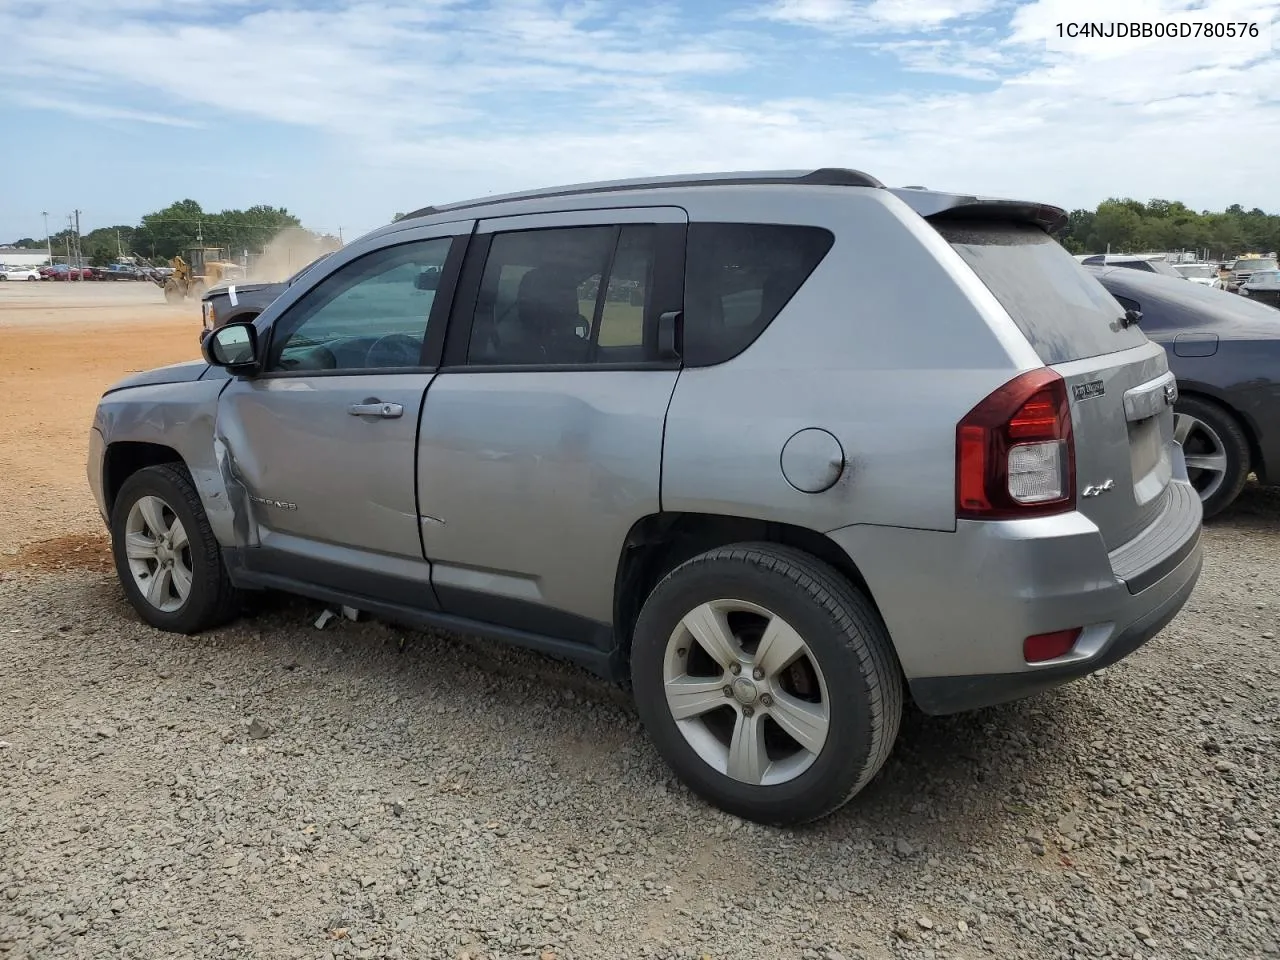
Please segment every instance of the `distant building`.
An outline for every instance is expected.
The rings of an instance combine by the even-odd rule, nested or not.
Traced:
[[[20,248],[4,245],[0,245],[0,263],[5,266],[29,268],[42,266],[48,264],[49,260],[47,253],[43,251]]]

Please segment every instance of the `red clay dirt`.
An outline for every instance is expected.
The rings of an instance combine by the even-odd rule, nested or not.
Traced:
[[[106,533],[88,488],[85,466],[88,436],[96,402],[108,386],[131,372],[199,357],[198,338],[200,319],[198,304],[166,305],[160,290],[150,283],[116,282],[46,283],[0,283],[0,570],[109,569]]]

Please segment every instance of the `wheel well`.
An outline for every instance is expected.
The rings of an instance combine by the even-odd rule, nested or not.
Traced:
[[[1254,426],[1249,420],[1227,402],[1213,395],[1190,388],[1181,390],[1181,395],[1218,406],[1239,424],[1248,444],[1250,457],[1249,469],[1256,473],[1259,481],[1266,483],[1266,466]]]
[[[621,550],[615,582],[614,622],[623,664],[628,657],[632,631],[645,599],[662,578],[681,563],[701,553],[733,543],[765,541],[800,549],[828,563],[843,575],[875,605],[875,600],[857,566],[837,544],[820,532],[788,524],[734,516],[692,513],[660,513],[641,518],[631,529]]]
[[[143,442],[122,441],[110,444],[106,450],[103,472],[103,489],[106,508],[109,515],[121,487],[129,476],[146,467],[169,463],[182,463],[182,458],[176,450],[163,445]]]

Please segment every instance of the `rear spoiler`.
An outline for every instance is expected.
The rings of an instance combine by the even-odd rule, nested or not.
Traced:
[[[973,220],[1027,223],[1038,227],[1051,235],[1060,231],[1067,225],[1068,215],[1064,209],[1051,205],[1033,202],[955,194],[927,190],[922,187],[890,188],[893,194],[906,203],[918,214],[930,221]]]

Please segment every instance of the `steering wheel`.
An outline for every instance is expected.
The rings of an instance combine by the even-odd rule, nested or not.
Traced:
[[[379,337],[370,347],[366,356],[366,367],[419,367],[422,348],[421,342],[406,334],[394,333]]]

